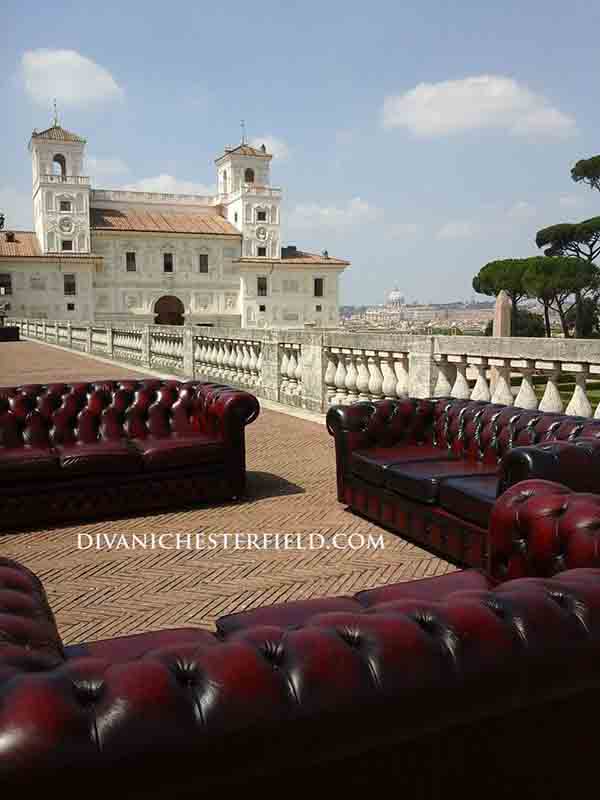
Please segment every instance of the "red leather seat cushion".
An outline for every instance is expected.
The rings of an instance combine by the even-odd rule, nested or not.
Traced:
[[[49,448],[43,448],[24,446],[23,447],[7,448],[0,447],[0,483],[13,483],[22,479],[31,479],[55,477],[59,474],[59,465],[57,456]]]
[[[242,629],[258,626],[272,626],[288,628],[295,627],[303,624],[311,617],[319,613],[340,612],[354,612],[362,610],[360,604],[351,597],[334,597],[293,602],[261,607],[241,612],[223,616],[217,620],[216,627],[220,634],[227,635]]]
[[[446,449],[438,448],[430,444],[407,444],[393,447],[376,447],[365,450],[356,450],[351,455],[351,470],[354,474],[375,485],[383,485],[385,478],[385,470],[392,465],[415,461],[448,460],[456,460]]]
[[[106,440],[87,444],[59,445],[55,447],[63,474],[77,475],[126,473],[141,472],[141,461],[138,453],[123,440]]]
[[[491,475],[457,478],[451,478],[441,483],[439,495],[439,504],[446,510],[465,520],[472,522],[486,529],[488,528],[489,518],[497,493],[498,479],[497,474]]]
[[[482,572],[474,570],[461,570],[434,577],[398,583],[360,592],[355,596],[363,606],[370,607],[382,603],[415,599],[430,602],[440,602],[453,592],[465,590],[489,590],[496,583]]]
[[[445,479],[456,477],[496,474],[497,468],[495,464],[488,464],[472,461],[459,460],[455,461],[415,462],[402,465],[392,465],[386,469],[384,485],[389,490],[418,501],[433,504],[438,502],[440,486]]]
[[[219,640],[212,632],[198,628],[184,628],[180,629],[168,629],[126,636],[80,644],[65,648],[66,658],[92,657],[106,660],[112,663],[124,663],[134,659],[142,658],[146,653],[169,647],[196,646],[204,649],[218,644]]]
[[[193,466],[204,462],[217,463],[224,460],[226,451],[223,443],[205,434],[198,433],[184,436],[173,435],[166,437],[150,437],[146,439],[135,439],[131,442],[139,452],[145,469],[150,471],[166,469],[177,467]]]

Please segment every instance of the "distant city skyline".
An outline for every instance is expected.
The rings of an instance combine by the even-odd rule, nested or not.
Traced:
[[[600,215],[600,195],[572,182],[568,171],[576,160],[600,152],[600,112],[592,101],[597,64],[596,32],[600,9],[580,0],[565,5],[553,0],[483,6],[472,1],[453,6],[430,0],[409,6],[375,0],[372,4],[306,1],[299,16],[297,6],[277,6],[266,12],[235,0],[225,7],[198,5],[185,0],[168,8],[155,1],[74,6],[59,0],[51,6],[7,0],[3,10],[3,46],[0,59],[4,122],[0,129],[0,206],[10,227],[31,229],[31,172],[26,146],[32,130],[51,124],[55,97],[61,124],[89,138],[87,167],[95,185],[188,193],[213,191],[214,159],[225,145],[239,142],[243,118],[250,143],[265,143],[274,154],[273,183],[284,188],[283,240],[310,250],[326,249],[353,263],[340,282],[342,305],[376,305],[397,285],[408,300],[443,302],[472,297],[471,278],[489,259],[536,255],[535,231],[545,225]]]

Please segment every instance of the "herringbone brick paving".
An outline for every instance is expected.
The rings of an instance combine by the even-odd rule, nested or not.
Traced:
[[[425,551],[348,512],[335,499],[335,470],[333,441],[322,425],[264,409],[257,421],[247,428],[249,495],[245,502],[199,507],[125,519],[75,524],[57,528],[11,532],[0,537],[0,555],[21,561],[42,577],[64,639],[70,643],[168,627],[195,626],[211,627],[218,615],[254,606],[325,595],[352,593],[365,588],[452,571],[453,567]],[[30,342],[0,344],[0,385],[66,380],[123,377],[142,374],[126,367],[100,363],[85,356]],[[156,549],[79,549],[78,543],[87,544],[98,535],[131,544],[134,534],[215,534],[276,534],[300,537],[301,550],[292,542],[289,549]],[[334,549],[335,535],[382,538],[383,548]],[[310,533],[323,535],[324,549],[308,549]]]

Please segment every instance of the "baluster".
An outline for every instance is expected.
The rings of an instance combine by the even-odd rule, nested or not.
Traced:
[[[394,371],[396,378],[396,386],[395,393],[397,398],[403,398],[408,397],[409,389],[409,382],[408,359],[407,354],[401,353],[403,354],[398,354],[394,361]]]
[[[236,350],[235,373],[237,381],[243,384],[243,373],[242,369],[243,359],[243,352],[241,343],[236,341],[235,346]]]
[[[302,380],[303,366],[302,351],[300,346],[298,350],[297,360],[297,364],[295,372],[295,377],[297,389],[297,392],[300,396],[302,393]]]
[[[243,374],[242,378],[244,385],[250,385],[250,355],[248,350],[247,343],[242,343],[242,362],[241,367]]]
[[[282,356],[280,370],[281,380],[280,391],[283,393],[287,393],[288,389],[288,370],[289,362],[288,349],[286,345],[282,343]]]
[[[334,399],[334,403],[339,405],[345,403],[346,395],[345,378],[346,380],[346,371],[344,363],[344,356],[341,351],[338,356],[337,365],[335,376],[335,384],[337,391]]]
[[[449,376],[451,369],[451,365],[449,364],[447,355],[441,355],[437,363],[438,371],[437,378],[433,393],[433,397],[447,397],[451,396],[452,386]]]
[[[513,405],[514,401],[510,385],[510,366],[508,360],[503,360],[502,366],[497,366],[497,379],[492,398],[492,402],[495,403],[509,406]]]
[[[249,343],[249,367],[250,379],[249,377],[250,386],[256,386],[257,382],[257,366],[256,345],[253,343]]]
[[[288,378],[288,392],[291,394],[295,394],[297,391],[297,383],[295,375],[297,366],[297,361],[295,348],[290,346],[290,350],[289,357],[287,374]]]
[[[471,365],[477,370],[477,377],[471,396],[472,400],[489,402],[491,398],[490,388],[487,379],[488,358],[482,357],[480,363],[475,363]]]
[[[383,375],[382,392],[385,398],[390,399],[396,399],[396,376],[394,370],[394,363],[392,354],[388,352],[384,354],[384,357],[380,359],[382,375]]]
[[[366,361],[362,350],[356,357],[358,378],[357,376],[357,385],[359,401],[364,401],[369,400],[369,383],[370,375],[365,362]]]
[[[326,350],[327,364],[324,377],[324,381],[326,389],[326,398],[327,406],[331,405],[334,401],[336,393],[335,378],[337,366],[336,361],[337,357],[331,350]]]
[[[534,368],[534,362],[527,359],[525,367],[521,368],[522,380],[520,388],[514,403],[516,407],[522,408],[530,410],[535,410],[538,406],[538,401],[533,384],[532,379]]]
[[[224,357],[225,355],[223,343],[220,339],[217,344],[216,365],[216,374],[219,379],[222,379],[224,376]]]
[[[236,370],[237,354],[234,341],[229,341],[229,349],[228,368],[227,375],[230,380],[235,380]]]
[[[591,417],[593,411],[586,392],[586,381],[589,374],[589,367],[583,364],[575,376],[576,383],[573,394],[565,412],[568,415],[587,417]]]
[[[558,383],[560,374],[560,364],[555,361],[547,376],[547,381],[543,397],[539,405],[539,410],[545,412],[562,413],[564,406],[558,387]]]
[[[466,357],[462,355],[457,363],[456,361],[456,377],[451,392],[451,397],[458,399],[469,399],[471,394],[466,375],[467,365]]]
[[[368,365],[369,376],[368,389],[371,396],[374,400],[382,399],[383,395],[382,392],[383,378],[378,361],[379,357],[377,353],[369,356],[367,361]]]
[[[256,369],[257,373],[257,383],[259,386],[262,385],[262,371],[263,357],[262,342],[258,346],[259,350]]]
[[[345,355],[346,368],[345,385],[347,392],[344,402],[349,405],[352,404],[358,400],[357,383],[358,373],[354,362],[355,358],[353,353],[350,352]]]

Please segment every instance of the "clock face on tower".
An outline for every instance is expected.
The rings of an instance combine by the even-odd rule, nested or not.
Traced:
[[[60,230],[65,233],[70,233],[73,229],[73,225],[71,220],[63,218],[59,223]]]
[[[264,241],[267,237],[267,229],[261,226],[256,229],[256,237],[260,240]]]

